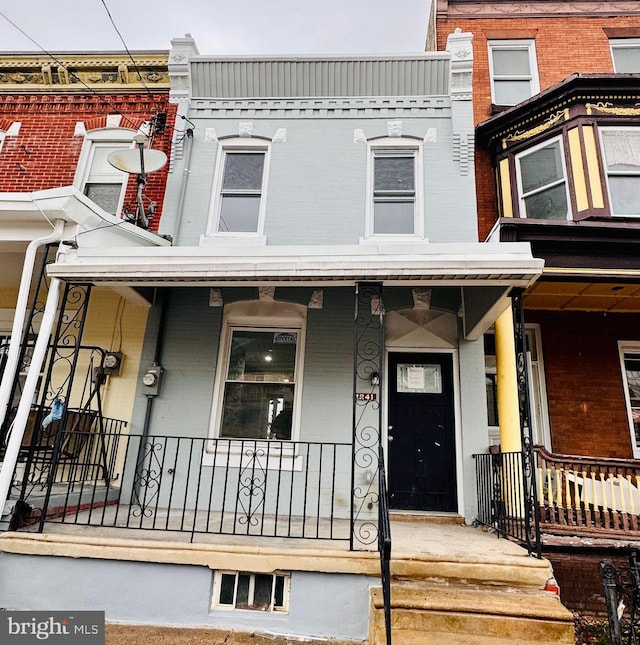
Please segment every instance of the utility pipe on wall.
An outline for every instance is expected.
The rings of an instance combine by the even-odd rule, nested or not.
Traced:
[[[57,315],[60,294],[61,284],[59,279],[53,278],[50,283],[48,295],[41,324],[24,387],[13,424],[0,473],[0,515],[3,513],[10,489],[14,472],[31,408],[32,401],[36,391],[42,365],[46,357],[52,331]]]
[[[26,249],[22,273],[16,305],[7,359],[2,380],[0,384],[0,427],[2,427],[6,417],[9,405],[9,399],[18,363],[21,345],[31,283],[38,250],[43,246],[60,240],[64,230],[64,220],[56,220],[53,231],[45,236],[32,240]]]

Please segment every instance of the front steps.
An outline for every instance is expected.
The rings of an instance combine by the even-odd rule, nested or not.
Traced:
[[[394,548],[391,564],[392,645],[494,645],[499,644],[574,645],[573,617],[554,594],[542,590],[553,573],[548,561],[527,556],[526,551],[507,541],[470,527],[447,527],[441,525],[426,535],[425,548],[411,554]],[[381,587],[371,589],[369,645],[385,645],[383,601]],[[392,536],[410,528],[410,524],[393,522]],[[465,538],[456,539],[456,531]]]
[[[424,581],[420,582],[392,580],[392,635],[394,645],[425,645],[449,643],[459,645],[486,645],[500,643],[534,643],[540,645],[574,644],[573,617],[550,592],[519,588],[470,584],[464,581]],[[381,588],[375,588],[371,594],[371,606],[370,645],[384,645],[384,618]]]

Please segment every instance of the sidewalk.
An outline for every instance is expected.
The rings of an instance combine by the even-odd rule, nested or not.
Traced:
[[[105,645],[275,645],[284,645],[302,643],[309,645],[355,645],[353,641],[323,640],[307,640],[300,637],[288,637],[272,635],[232,631],[227,629],[196,628],[180,627],[176,628],[107,623]]]

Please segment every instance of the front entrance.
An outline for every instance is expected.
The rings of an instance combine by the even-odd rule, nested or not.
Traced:
[[[390,509],[457,512],[455,445],[455,429],[452,355],[448,354],[404,353],[389,353],[389,403],[388,407],[389,427],[388,437],[389,487]]]

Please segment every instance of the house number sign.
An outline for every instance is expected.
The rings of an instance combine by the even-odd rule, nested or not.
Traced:
[[[361,393],[356,393],[355,396],[356,401],[376,401],[377,399],[377,393],[365,393],[359,392]]]

